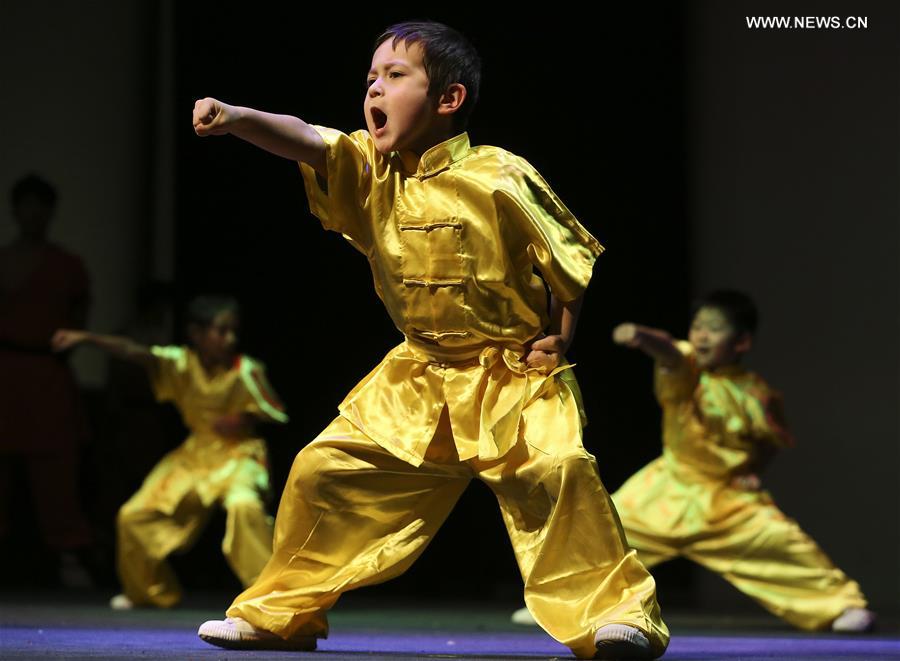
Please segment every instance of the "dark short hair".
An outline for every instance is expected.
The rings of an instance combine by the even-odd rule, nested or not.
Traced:
[[[202,295],[192,299],[188,305],[187,312],[187,320],[189,324],[194,324],[205,327],[212,324],[216,316],[225,311],[231,311],[240,316],[240,306],[237,300],[231,296],[215,295]]]
[[[756,305],[750,296],[743,292],[735,290],[717,290],[708,293],[695,302],[693,309],[694,317],[703,308],[712,308],[721,312],[728,320],[730,324],[738,334],[747,333],[751,335],[755,334],[758,326],[758,313]]]
[[[47,181],[40,177],[34,174],[28,174],[16,182],[11,189],[10,196],[11,204],[14,210],[27,196],[33,196],[50,207],[55,207],[58,199],[58,195],[55,187]]]
[[[474,46],[459,32],[441,23],[426,20],[397,23],[387,28],[376,40],[374,50],[391,38],[395,47],[400,41],[408,45],[417,43],[422,46],[424,53],[424,66],[429,79],[428,95],[437,98],[452,84],[460,82],[466,89],[466,99],[454,115],[454,124],[460,130],[464,129],[478,99],[481,79],[481,60]]]

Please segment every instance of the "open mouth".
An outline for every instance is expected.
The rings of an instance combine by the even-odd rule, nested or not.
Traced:
[[[377,108],[371,108],[371,114],[376,134],[382,132],[386,124],[387,120],[387,115],[381,110]]]

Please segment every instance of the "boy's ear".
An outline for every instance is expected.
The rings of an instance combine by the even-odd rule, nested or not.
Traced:
[[[443,115],[449,115],[459,110],[466,98],[467,92],[465,86],[460,83],[454,83],[449,85],[440,97],[438,101],[437,113]]]
[[[734,347],[735,352],[741,354],[749,352],[752,347],[753,339],[752,333],[745,332],[738,336],[735,342]]]

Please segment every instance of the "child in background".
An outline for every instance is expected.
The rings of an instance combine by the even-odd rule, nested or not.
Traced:
[[[742,357],[750,350],[757,323],[756,306],[746,294],[733,291],[717,291],[699,301],[687,341],[677,341],[664,331],[628,323],[616,327],[612,337],[617,344],[643,351],[655,360],[655,392],[663,411],[663,455],[636,473],[613,495],[628,541],[648,568],[677,556],[684,556],[716,572],[774,614],[801,629],[859,632],[871,629],[875,618],[858,586],[830,561],[814,541],[779,510],[768,493],[761,489],[759,473],[777,450],[794,444],[783,420],[781,397],[761,377],[741,366]]]
[[[263,364],[237,352],[239,309],[235,300],[224,297],[200,297],[191,302],[188,310],[190,346],[144,346],[126,338],[73,330],[60,330],[53,336],[52,347],[60,352],[85,343],[146,367],[157,400],[174,402],[191,433],[182,445],[166,455],[152,470],[137,493],[121,507],[117,521],[117,565],[124,592],[111,600],[111,607],[124,610],[135,606],[171,607],[180,601],[183,591],[166,559],[171,553],[189,548],[198,537],[217,503],[226,510],[226,531],[221,548],[233,571],[246,586],[252,584],[271,555],[272,519],[264,507],[269,488],[266,445],[254,430],[258,422],[287,423],[286,413],[266,379]]]

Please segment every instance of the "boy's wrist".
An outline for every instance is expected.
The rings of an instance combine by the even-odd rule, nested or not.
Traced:
[[[226,104],[224,107],[225,112],[229,119],[226,125],[229,131],[240,129],[246,122],[247,108],[240,106],[231,106]]]
[[[560,333],[551,332],[532,343],[532,348],[543,351],[564,354],[571,344],[571,338],[568,339]]]

